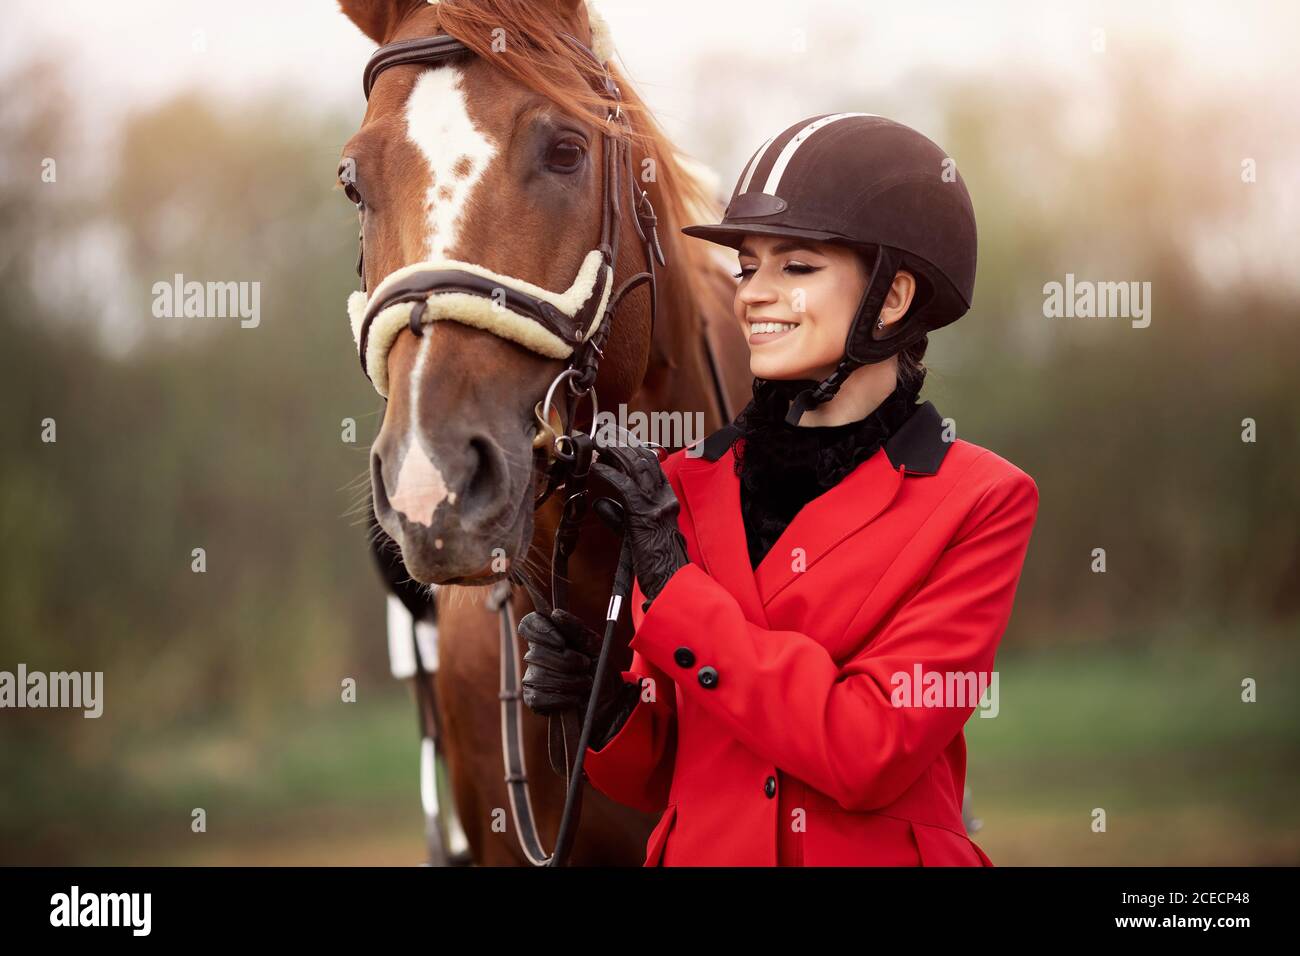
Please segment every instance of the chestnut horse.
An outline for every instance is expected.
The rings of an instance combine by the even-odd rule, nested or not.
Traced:
[[[366,289],[405,265],[437,259],[460,260],[552,290],[568,289],[600,231],[604,108],[559,35],[568,32],[607,61],[613,56],[602,20],[580,0],[457,0],[442,5],[416,0],[340,0],[345,14],[376,44],[446,33],[462,41],[476,55],[434,65],[404,64],[385,70],[376,80],[362,126],[343,148],[346,188],[361,214]],[[564,364],[460,321],[431,321],[418,336],[408,328],[396,334],[383,371],[388,401],[370,456],[374,518],[399,548],[408,575],[433,590],[440,639],[435,680],[438,723],[455,805],[476,864],[526,865],[510,815],[502,762],[498,618],[486,603],[490,585],[506,576],[518,585],[527,574],[543,594],[549,594],[551,546],[563,496],[554,494],[535,513],[532,505],[541,480],[534,456],[535,407]],[[678,234],[679,225],[718,219],[715,198],[677,152],[612,61],[608,67],[619,87],[637,179],[656,209],[667,268],[658,271],[658,316],[652,329],[649,291],[643,286],[628,294],[614,316],[595,385],[602,411],[676,411],[690,421],[702,414],[704,433],[685,436],[692,442],[731,420],[750,395],[748,349],[730,314],[735,283],[724,260]],[[575,865],[639,865],[654,819],[588,788],[571,861]],[[590,513],[569,566],[569,608],[595,627],[603,620],[619,539]],[[548,766],[547,721],[524,709],[524,749],[539,834],[553,848],[566,785]],[[646,267],[630,209],[622,207],[615,285]],[[631,626],[626,612],[619,624],[611,667],[629,667]],[[532,609],[524,588],[513,589],[515,620]]]

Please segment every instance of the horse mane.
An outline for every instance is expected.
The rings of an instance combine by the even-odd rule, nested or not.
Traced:
[[[513,80],[548,99],[567,112],[580,109],[604,118],[607,102],[591,87],[601,76],[596,67],[559,37],[562,32],[582,37],[551,3],[520,3],[515,0],[458,0],[433,5],[441,28]],[[628,116],[630,145],[654,162],[655,182],[647,184],[659,218],[661,243],[675,245],[677,254],[685,254],[691,265],[701,266],[709,260],[705,242],[681,243],[677,231],[681,225],[720,219],[716,180],[703,165],[680,154],[621,70],[613,62],[613,49],[603,22],[597,14],[587,25],[601,47],[609,47],[609,70],[620,91],[623,112]],[[686,270],[692,286],[700,270],[692,268]],[[583,77],[580,83],[573,73],[575,68]]]

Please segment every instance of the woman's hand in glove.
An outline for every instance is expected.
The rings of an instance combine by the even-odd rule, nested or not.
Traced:
[[[636,576],[642,592],[646,597],[645,608],[660,593],[673,573],[689,562],[685,544],[678,528],[679,503],[654,451],[644,446],[611,445],[598,447],[598,459],[592,463],[591,470],[615,489],[624,504],[626,529],[631,545]]]
[[[529,644],[523,660],[527,665],[522,681],[524,703],[537,714],[546,716],[572,709],[585,716],[603,636],[565,609],[555,609],[549,617],[533,611],[523,617],[517,627]],[[639,688],[624,681],[616,667],[607,664],[604,685],[600,690],[590,746],[598,747],[610,738],[639,698]]]

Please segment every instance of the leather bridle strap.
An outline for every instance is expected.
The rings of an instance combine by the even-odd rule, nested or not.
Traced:
[[[363,93],[368,100],[377,77],[385,70],[399,65],[432,64],[457,54],[473,52],[462,41],[448,34],[441,34],[430,37],[420,37],[392,42],[381,47],[370,57],[363,74]]]

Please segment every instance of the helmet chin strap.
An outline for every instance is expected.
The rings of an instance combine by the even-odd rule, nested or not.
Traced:
[[[907,323],[904,328],[883,340],[875,340],[872,334],[874,325],[880,314],[901,260],[898,251],[880,244],[871,275],[846,338],[845,353],[832,374],[813,387],[802,390],[793,400],[785,420],[787,424],[797,425],[805,412],[829,401],[834,397],[852,372],[863,365],[882,361],[899,352],[926,334],[925,327],[915,322]]]
[[[845,357],[840,362],[833,373],[813,388],[804,389],[795,397],[785,418],[787,424],[797,426],[805,412],[821,405],[833,398],[850,373],[861,365]]]

